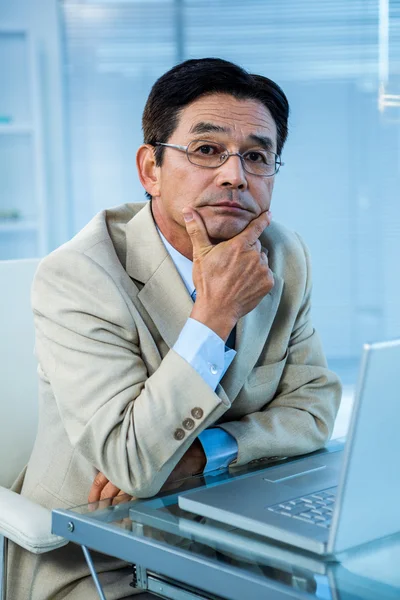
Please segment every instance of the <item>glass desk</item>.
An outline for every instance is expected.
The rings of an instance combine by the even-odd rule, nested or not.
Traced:
[[[178,505],[178,497],[182,492],[201,486],[218,485],[227,480],[278,464],[265,461],[244,468],[221,472],[206,478],[199,476],[176,483],[174,488],[147,500],[133,500],[126,496],[118,497],[118,505],[107,500],[66,510],[53,510],[53,532],[81,545],[95,581],[100,598],[105,598],[96,577],[89,549],[96,550],[132,564],[132,586],[175,600],[223,599],[236,600],[284,600],[288,599],[341,600],[400,600],[400,534],[352,550],[342,555],[339,562],[328,561],[306,552],[183,511]],[[335,440],[320,452],[334,452],[343,447],[343,440]]]

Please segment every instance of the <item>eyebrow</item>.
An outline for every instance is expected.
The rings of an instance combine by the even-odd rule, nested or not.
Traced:
[[[229,129],[224,127],[220,126],[207,122],[200,122],[190,129],[190,133],[199,134],[209,133],[214,132],[225,133],[229,133],[230,131]]]
[[[268,137],[252,134],[249,136],[249,140],[250,139],[261,146],[267,150],[272,151],[274,146],[272,139]]]
[[[190,133],[194,134],[223,133],[228,134],[232,131],[228,128],[211,123],[207,122],[199,122],[190,129]],[[250,140],[261,146],[267,150],[272,150],[274,146],[273,142],[271,138],[254,134],[252,134],[248,136],[249,141]]]

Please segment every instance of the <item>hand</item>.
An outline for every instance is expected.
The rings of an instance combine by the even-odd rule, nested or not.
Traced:
[[[202,446],[198,439],[196,439],[174,468],[161,490],[173,489],[178,481],[203,472],[206,462],[205,454]],[[116,486],[102,473],[98,472],[91,487],[88,498],[88,502],[91,503],[109,499],[113,505],[123,502],[129,501],[135,498],[121,490]]]
[[[134,499],[131,495],[127,494],[111,483],[103,473],[98,472],[92,484],[88,498],[88,502],[92,503],[108,499],[112,501],[112,505],[116,505],[120,502],[126,501]]]
[[[274,284],[273,276],[265,253],[261,251],[259,236],[270,223],[271,213],[263,213],[249,223],[243,231],[231,239],[214,245],[209,239],[205,225],[199,213],[193,208],[185,208],[183,212],[187,231],[191,239],[193,247],[193,279],[196,289],[196,301],[190,316],[206,325],[225,341],[240,318],[255,308],[264,296],[270,292]]]
[[[201,442],[197,439],[196,439],[177,464],[173,470],[162,488],[163,490],[167,487],[172,487],[171,484],[189,477],[200,474],[202,473],[206,465],[206,457]]]

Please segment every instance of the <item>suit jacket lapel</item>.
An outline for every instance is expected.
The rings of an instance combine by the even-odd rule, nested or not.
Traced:
[[[127,246],[126,269],[129,275],[134,279],[144,284],[137,297],[147,311],[162,337],[170,348],[174,345],[193,307],[193,302],[177,270],[158,233],[153,219],[149,202],[145,207],[136,214],[126,226],[126,242]]]

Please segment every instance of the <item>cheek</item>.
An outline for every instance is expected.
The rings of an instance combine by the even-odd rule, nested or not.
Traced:
[[[210,185],[210,177],[202,170],[182,168],[175,168],[168,178],[168,191],[175,204],[179,204],[182,208],[187,205],[197,205],[199,199],[202,198],[205,192]]]
[[[274,180],[265,181],[254,190],[254,196],[256,200],[259,207],[261,211],[269,209],[271,202],[271,198],[274,185]]]
[[[275,177],[274,176],[271,178],[266,178],[266,179],[264,183],[265,187],[268,197],[271,197],[274,186],[275,181]]]
[[[204,184],[183,166],[174,166],[167,171],[162,180],[161,193],[164,205],[168,205],[168,210],[171,217],[180,224],[184,225],[182,213],[182,209],[187,206],[196,205],[196,200],[204,189]]]

